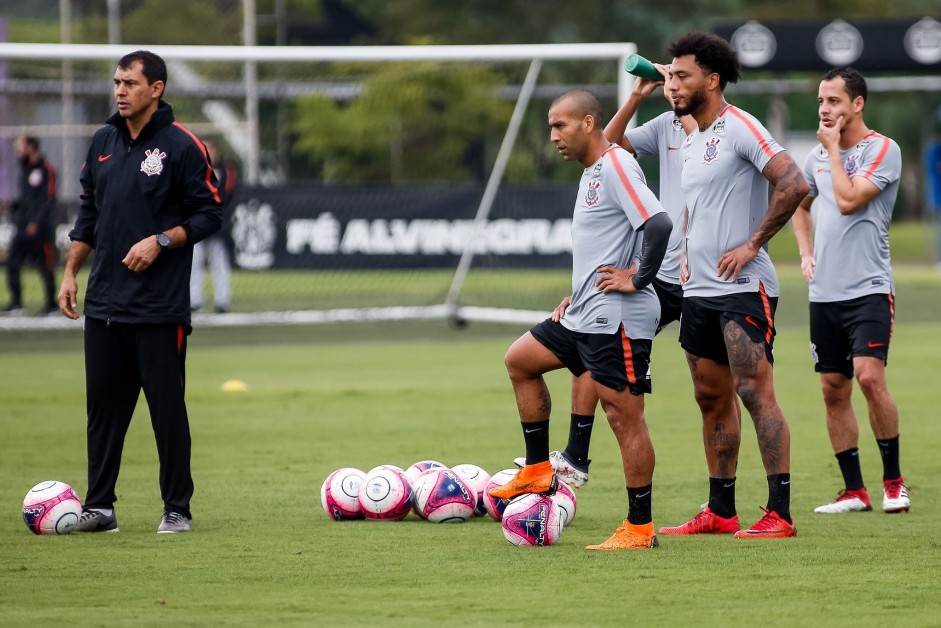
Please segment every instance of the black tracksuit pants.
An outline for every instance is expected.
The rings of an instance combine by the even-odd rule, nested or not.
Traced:
[[[180,325],[166,324],[136,324],[110,323],[86,317],[84,330],[87,407],[88,489],[85,508],[112,508],[116,499],[115,488],[119,472],[125,437],[142,388],[149,407],[160,463],[159,482],[165,509],[179,512],[191,518],[189,507],[193,489],[190,467],[191,443],[187,412],[184,399],[185,383],[186,328]]]

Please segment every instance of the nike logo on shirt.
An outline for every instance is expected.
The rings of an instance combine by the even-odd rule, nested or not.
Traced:
[[[679,150],[680,150],[681,147],[676,147],[668,146],[668,151]]]
[[[885,346],[885,343],[875,343],[870,341],[866,344],[868,348],[873,348]]]
[[[106,161],[111,157],[113,153],[106,155],[102,155],[98,157],[98,162],[102,162]]]

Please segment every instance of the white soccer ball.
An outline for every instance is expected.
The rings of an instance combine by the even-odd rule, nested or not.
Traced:
[[[386,465],[375,468],[366,474],[360,487],[358,498],[365,519],[381,520],[400,520],[407,516],[412,504],[412,492],[410,484],[404,473]]]
[[[563,514],[563,526],[566,527],[571,523],[576,513],[576,497],[574,492],[568,484],[560,481],[556,492],[550,496],[551,498],[561,510]]]
[[[493,475],[484,490],[484,503],[486,512],[496,521],[501,521],[504,510],[508,502],[507,500],[495,498],[490,495],[490,490],[503,486],[513,478],[519,469],[511,468],[499,471]]]
[[[440,462],[433,460],[423,460],[413,464],[405,470],[405,474],[410,483],[414,485],[415,480],[425,471],[436,468],[446,468],[446,465]]]
[[[330,518],[336,521],[359,519],[364,518],[362,507],[359,501],[359,491],[366,474],[355,468],[345,467],[332,472],[326,479],[321,488],[321,501],[323,509]]]
[[[524,494],[510,501],[503,512],[502,525],[504,536],[511,544],[519,546],[549,546],[554,544],[562,534],[563,528],[563,515],[557,504],[548,496],[537,494]]]
[[[56,535],[69,534],[75,529],[83,510],[81,499],[70,485],[57,481],[45,481],[36,485],[26,494],[23,504],[23,516],[26,526],[34,533],[40,535]]]
[[[465,483],[476,492],[477,498],[475,509],[475,516],[482,516],[487,513],[485,502],[485,494],[487,486],[491,479],[490,474],[482,468],[473,464],[466,463],[457,465],[451,468],[465,481]]]
[[[418,476],[414,484],[413,509],[422,518],[435,523],[463,522],[473,517],[476,500],[476,494],[454,470],[433,468],[426,471]]]

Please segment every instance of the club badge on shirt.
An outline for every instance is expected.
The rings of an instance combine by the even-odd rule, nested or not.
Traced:
[[[721,140],[718,138],[714,138],[707,142],[703,158],[703,162],[707,164],[711,163],[717,159],[719,153],[718,146]]]
[[[141,164],[141,171],[145,173],[148,176],[161,174],[163,167],[162,161],[167,155],[158,148],[154,148],[153,150],[146,150],[145,153],[146,157]]]
[[[600,179],[593,179],[587,183],[588,189],[585,198],[585,202],[588,207],[592,207],[598,204],[600,197],[598,191],[600,187]]]
[[[844,168],[847,175],[851,177],[858,172],[859,168],[859,164],[861,157],[860,153],[858,151],[853,153],[847,157],[844,163]]]

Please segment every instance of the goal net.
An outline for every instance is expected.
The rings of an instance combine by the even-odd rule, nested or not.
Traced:
[[[0,44],[0,133],[6,151],[10,138],[23,133],[39,137],[43,151],[59,169],[59,205],[55,231],[61,260],[68,248],[68,233],[78,205],[78,170],[92,134],[112,112],[111,78],[117,58],[141,46],[160,54],[168,63],[167,99],[180,122],[217,146],[221,159],[235,166],[237,183],[227,208],[223,234],[232,265],[230,310],[225,314],[195,313],[196,323],[211,325],[437,318],[521,322],[540,321],[570,289],[570,221],[580,168],[561,159],[549,141],[545,115],[550,101],[568,89],[585,86],[599,96],[609,116],[630,89],[630,78],[620,69],[635,47],[630,43],[496,46],[319,47],[40,45]],[[16,174],[8,159],[0,159],[0,198],[11,198]],[[0,319],[1,326],[52,326],[65,321],[25,317]],[[27,268],[23,277],[25,299],[39,302],[39,287]],[[214,295],[211,273],[205,273],[203,311],[211,313]],[[0,258],[4,260],[13,225],[0,222]]]

